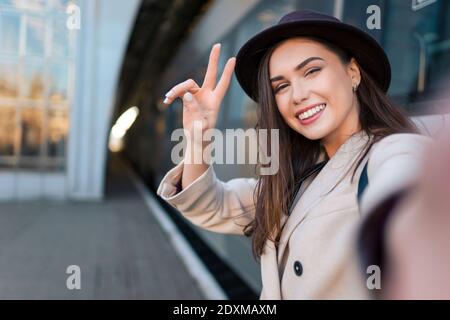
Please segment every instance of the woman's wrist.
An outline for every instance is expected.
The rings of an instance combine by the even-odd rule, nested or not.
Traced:
[[[208,145],[212,142],[208,141],[200,141],[191,139],[187,140],[185,158],[185,164],[195,164],[193,165],[208,164],[208,166],[211,162],[211,155],[206,152]]]

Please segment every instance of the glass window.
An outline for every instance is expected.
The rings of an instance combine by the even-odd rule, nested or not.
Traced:
[[[20,19],[20,15],[13,13],[0,11],[0,49],[2,53],[5,53],[18,55],[20,47],[20,27],[21,23]]]
[[[22,108],[21,117],[21,148],[20,156],[31,156],[36,157],[40,155],[41,146],[42,142],[43,128],[43,110],[40,108],[32,107]]]
[[[29,99],[36,100],[43,100],[45,97],[45,88],[44,65],[36,65],[26,65],[25,68],[24,86],[25,86],[24,92],[24,96]]]
[[[48,115],[48,131],[46,141],[47,139],[47,155],[52,158],[64,157],[66,151],[66,147],[69,129],[69,117],[67,109],[50,109]]]
[[[16,111],[15,107],[10,107],[0,106],[0,157],[9,156],[14,156],[14,150],[16,135]]]
[[[67,64],[60,64],[55,66],[52,66],[50,70],[49,83],[50,89],[49,87],[50,101],[52,103],[58,103],[67,101],[68,95],[68,68]]]
[[[26,24],[27,25],[26,32],[26,55],[35,55],[43,57],[45,53],[46,35],[45,21],[41,18],[32,17],[27,15]]]
[[[74,89],[74,57],[76,33],[66,29],[66,8],[69,3],[76,3],[76,1],[60,0],[50,0],[16,1],[0,0],[0,145],[0,164],[1,168],[64,170],[66,161],[66,147],[69,128],[69,111]]]
[[[52,38],[52,51],[51,55],[54,57],[60,57],[64,58],[69,56],[70,49],[69,36],[69,31],[66,27],[66,19],[53,19]]]
[[[0,98],[16,98],[19,93],[17,61],[5,61],[0,63]]]
[[[46,1],[48,0],[19,0],[21,1],[15,0],[0,0],[0,6],[4,7],[6,8],[11,7],[15,9],[22,10],[42,12],[46,7]]]
[[[67,6],[71,3],[74,3],[74,1],[68,0],[47,0],[49,1],[49,5],[52,11],[60,12],[65,13],[66,11]]]

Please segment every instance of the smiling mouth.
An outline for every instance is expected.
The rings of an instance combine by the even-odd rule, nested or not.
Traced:
[[[299,120],[306,120],[313,117],[324,109],[325,109],[326,105],[327,104],[321,104],[302,113],[297,116]]]

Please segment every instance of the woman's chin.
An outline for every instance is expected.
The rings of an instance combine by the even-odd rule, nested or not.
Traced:
[[[306,138],[310,140],[320,140],[327,136],[329,134],[329,130],[326,130],[326,128],[322,128],[318,127],[316,128],[312,127],[305,130],[305,128],[297,129],[296,131],[302,135]]]

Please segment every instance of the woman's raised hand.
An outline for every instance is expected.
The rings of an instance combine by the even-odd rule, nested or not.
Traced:
[[[227,61],[220,79],[218,83],[216,84],[220,51],[220,44],[215,44],[211,49],[209,61],[205,77],[201,87],[192,79],[187,80],[173,87],[166,95],[165,104],[171,104],[177,98],[182,98],[183,104],[183,127],[193,136],[194,122],[198,121],[201,125],[202,132],[211,128],[215,128],[220,107],[224,97],[228,89],[232,76],[235,65],[235,57],[231,58]]]

